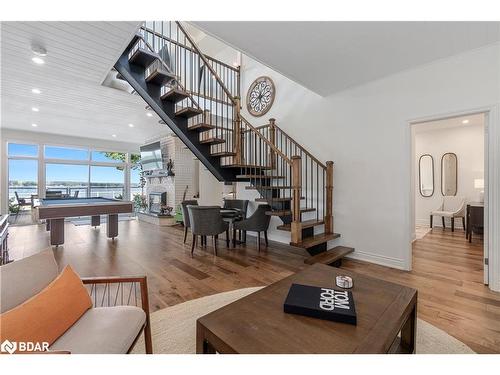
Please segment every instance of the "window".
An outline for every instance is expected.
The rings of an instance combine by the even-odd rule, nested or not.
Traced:
[[[11,157],[21,156],[22,157],[38,157],[38,147],[37,145],[27,144],[9,143],[8,146],[8,156]]]
[[[89,165],[59,164],[54,164],[48,163],[46,166],[46,191],[57,191],[68,196],[75,196],[77,190],[79,198],[87,196]]]
[[[115,152],[99,151],[92,151],[92,161],[104,162],[113,163],[125,163],[126,161],[126,154],[124,153]]]
[[[90,197],[103,197],[108,198],[123,199],[124,195],[124,171],[122,167],[102,166],[90,166]]]
[[[142,165],[140,163],[140,154],[131,154],[130,157],[131,164],[130,165],[130,195],[129,200],[133,200],[135,195],[143,195],[143,190],[141,182]]]
[[[89,156],[89,151],[85,149],[71,148],[51,146],[45,146],[45,158],[52,159],[78,160],[88,160]]]
[[[38,160],[11,159],[8,161],[9,189],[9,195],[8,193],[9,200],[15,199],[15,193],[17,192],[19,198],[31,198],[31,195],[35,195],[38,194],[37,178],[38,172]]]

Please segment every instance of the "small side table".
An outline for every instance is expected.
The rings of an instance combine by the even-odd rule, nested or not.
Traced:
[[[472,239],[472,234],[474,230],[478,233],[482,233],[484,229],[484,202],[472,202],[467,204],[466,213],[467,224],[466,227],[466,237],[471,243]]]

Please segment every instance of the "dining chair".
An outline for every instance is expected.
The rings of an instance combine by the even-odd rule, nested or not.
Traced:
[[[261,247],[260,242],[260,233],[264,231],[265,243],[267,248],[268,244],[267,232],[270,222],[270,216],[265,213],[271,210],[271,206],[267,204],[260,204],[257,208],[253,214],[248,218],[244,220],[235,222],[234,224],[234,228],[243,231],[246,239],[246,232],[248,231],[257,232],[258,251],[260,252]]]
[[[451,222],[451,229],[454,233],[454,224],[455,218],[461,218],[464,230],[465,232],[465,205],[466,201],[463,197],[453,196],[444,196],[440,206],[435,210],[430,212],[430,228],[434,227],[433,226],[433,216],[441,216],[443,229],[445,229],[445,218],[450,218]]]
[[[186,200],[181,202],[181,207],[183,216],[184,234],[184,238],[183,243],[186,243],[187,236],[188,230],[190,227],[190,222],[188,210],[187,206],[192,205],[198,205],[198,202],[195,200]]]
[[[191,228],[192,236],[191,255],[193,255],[196,244],[196,239],[198,235],[202,237],[211,236],[213,237],[214,250],[214,254],[217,255],[217,245],[218,235],[225,232],[226,234],[226,244],[229,249],[229,224],[222,219],[219,206],[207,206],[189,205],[187,206]]]
[[[241,213],[241,220],[246,219],[248,210],[249,200],[233,199],[224,199],[223,208],[228,209],[238,209]],[[242,235],[241,231],[239,231],[239,239],[241,242],[241,235]],[[246,238],[243,238],[243,241],[246,241]]]

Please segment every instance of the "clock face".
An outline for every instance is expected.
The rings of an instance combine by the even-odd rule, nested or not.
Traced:
[[[275,95],[275,87],[273,81],[268,77],[259,77],[252,83],[248,91],[247,96],[247,108],[250,113],[254,116],[258,117],[263,115],[269,111],[273,103]]]

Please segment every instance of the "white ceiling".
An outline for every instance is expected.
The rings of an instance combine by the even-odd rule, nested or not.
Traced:
[[[448,118],[437,120],[419,123],[413,125],[415,133],[419,134],[424,132],[437,131],[446,129],[450,129],[471,126],[484,126],[485,119],[483,112],[478,114],[468,115]]]
[[[436,60],[500,41],[500,22],[254,22],[220,22],[193,22],[197,27],[218,38],[318,94],[324,96]]]
[[[147,118],[144,101],[140,97],[101,85],[103,79],[123,51],[140,22],[1,22],[1,125],[5,128],[51,133],[126,142],[139,143],[164,131],[165,126],[159,125],[157,116]],[[34,55],[31,50],[32,43],[42,45],[48,52],[43,65],[36,65],[30,60]],[[39,95],[32,94],[31,88],[38,88],[43,92]],[[31,107],[38,107],[40,112],[32,112]],[[39,124],[36,128],[32,127],[32,123]],[[129,122],[133,124],[133,128],[128,127]]]

